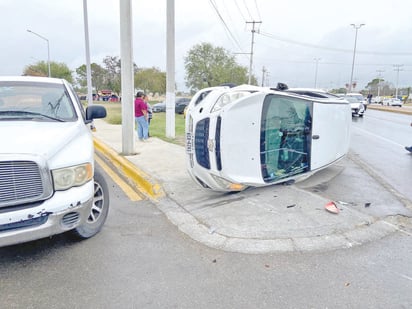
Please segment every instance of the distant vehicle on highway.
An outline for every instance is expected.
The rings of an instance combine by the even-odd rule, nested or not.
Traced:
[[[374,96],[376,97],[372,97],[372,103],[381,104],[383,103],[383,97],[379,96]]]
[[[399,98],[387,98],[383,99],[383,105],[390,106],[397,106],[402,107],[403,103]]]
[[[353,97],[355,98],[364,105],[366,106],[368,103],[367,99],[360,93],[348,93],[344,96],[347,97]]]
[[[316,93],[298,94],[287,90],[287,85],[279,84],[277,88],[273,88],[244,85],[231,88],[226,86],[202,89],[194,95],[188,106],[185,125],[186,139],[187,168],[194,181],[200,186],[216,191],[241,191],[249,187],[265,186],[283,182],[301,180],[343,158],[348,153],[351,121],[350,105],[347,101],[336,97],[320,96]]]
[[[365,107],[363,103],[359,101],[356,97],[350,96],[344,96],[341,98],[349,102],[351,106],[352,116],[354,116],[363,117],[365,112]]]

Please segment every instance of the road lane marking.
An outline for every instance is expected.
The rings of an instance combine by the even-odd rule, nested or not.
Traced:
[[[404,148],[404,145],[394,142],[391,140],[372,133],[364,129],[359,128],[355,127],[352,127],[353,129],[361,131],[364,133],[371,135],[376,138],[383,140],[384,142],[393,144],[400,147]]]
[[[96,155],[94,156],[95,160],[100,166],[112,179],[123,191],[128,197],[131,201],[137,201],[142,200],[142,197],[138,194],[137,194],[135,189],[134,189],[116,174],[105,162]]]

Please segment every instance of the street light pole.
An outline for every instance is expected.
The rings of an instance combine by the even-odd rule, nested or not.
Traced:
[[[355,25],[357,24],[351,24],[355,29],[355,40],[354,44],[353,57],[352,66],[350,82],[349,87],[349,92],[353,91],[352,90],[353,76],[354,69],[355,57],[356,52],[357,38],[358,29],[365,25],[366,24],[361,24]]]
[[[48,77],[51,77],[50,62],[50,55],[49,40],[43,36],[39,34],[28,29],[27,28],[27,32],[31,33],[39,37],[47,42],[48,59],[47,61],[48,63]]]
[[[314,87],[316,90],[317,86],[317,79],[318,67],[318,63],[320,59],[321,61],[321,58],[314,58],[315,62],[315,78]]]

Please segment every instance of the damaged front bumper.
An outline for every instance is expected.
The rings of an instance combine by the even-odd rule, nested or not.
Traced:
[[[0,247],[17,244],[47,237],[65,232],[73,229],[85,223],[89,217],[93,203],[93,197],[94,187],[93,180],[80,187],[76,187],[66,191],[58,191],[48,200],[30,205],[25,205],[15,206],[11,209],[0,209]]]

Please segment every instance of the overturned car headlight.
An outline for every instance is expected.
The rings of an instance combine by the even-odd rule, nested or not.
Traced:
[[[251,94],[249,91],[238,91],[236,92],[224,93],[224,94],[219,97],[219,98],[213,106],[211,110],[212,113],[220,110],[225,106],[230,103],[237,100],[238,99]]]
[[[91,163],[87,163],[83,164],[70,167],[52,170],[53,181],[55,190],[59,191],[66,190],[72,187],[80,186],[91,180],[93,176],[93,169]]]
[[[228,190],[233,191],[242,191],[246,189],[248,187],[244,185],[237,183],[233,183],[215,175],[211,175],[214,180],[222,187],[223,187]]]

